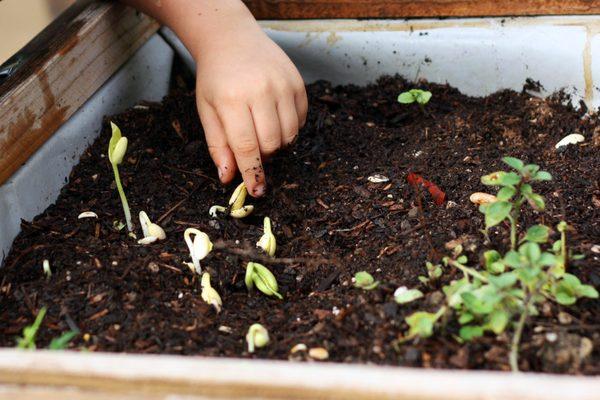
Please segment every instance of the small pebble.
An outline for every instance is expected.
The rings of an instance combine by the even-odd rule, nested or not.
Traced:
[[[419,210],[417,207],[414,207],[409,210],[408,215],[409,218],[416,218],[418,216]]]
[[[225,333],[232,333],[233,331],[231,327],[223,325],[221,325],[220,327],[219,325],[218,331]]]
[[[558,319],[561,325],[568,325],[572,323],[572,319],[573,320],[571,315],[565,312],[561,311],[558,315]]]
[[[327,350],[326,349],[321,347],[316,347],[318,348],[311,348],[309,351],[309,357],[316,360],[325,360],[329,358],[329,354]]]
[[[595,253],[596,254],[600,254],[600,245],[593,245],[591,248],[591,252]]]
[[[157,263],[154,262],[150,262],[148,265],[149,270],[153,273],[157,273],[159,271],[159,267]]]
[[[456,202],[452,201],[448,201],[446,204],[446,209],[448,209],[456,207],[458,204]]]
[[[335,317],[336,316],[340,314],[340,309],[336,306],[335,305],[332,309],[332,313]]]
[[[546,333],[545,337],[548,342],[553,343],[557,341],[558,337],[558,335],[554,332],[549,332],[547,333]]]

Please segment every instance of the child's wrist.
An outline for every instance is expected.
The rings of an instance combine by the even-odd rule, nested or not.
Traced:
[[[213,46],[233,30],[246,29],[250,30],[256,29],[257,24],[252,15],[241,0],[219,0],[218,2],[214,1],[205,1],[202,11],[185,14],[172,28],[177,34],[188,49],[195,60],[206,50],[208,46]]]

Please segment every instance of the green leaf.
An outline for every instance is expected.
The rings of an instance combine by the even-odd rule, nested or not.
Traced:
[[[409,336],[418,336],[424,338],[430,337],[433,332],[434,325],[437,320],[442,314],[441,312],[436,313],[432,313],[419,311],[412,314],[405,319],[410,328],[409,331]]]
[[[74,330],[67,332],[63,333],[60,337],[52,339],[50,343],[48,348],[51,350],[61,350],[66,349],[73,338],[79,334],[79,332]]]
[[[500,189],[497,194],[497,199],[501,201],[507,201],[511,199],[516,193],[516,188],[512,186],[505,186]]]
[[[399,304],[404,304],[409,303],[422,297],[423,297],[423,293],[417,289],[409,289],[403,288],[407,290],[396,290],[394,296],[394,300]]]
[[[498,171],[490,174],[486,175],[481,178],[481,182],[485,185],[492,186],[514,186],[521,182],[521,177],[517,174],[513,172]]]
[[[517,275],[513,272],[509,272],[496,276],[492,275],[488,277],[490,283],[499,289],[503,289],[508,288],[512,286],[516,283],[517,279]]]
[[[397,101],[402,104],[410,104],[415,102],[416,100],[412,93],[410,92],[403,92],[398,96]]]
[[[513,268],[517,268],[521,266],[522,263],[520,254],[513,250],[512,250],[508,252],[507,252],[504,257],[504,263],[509,266]]]
[[[417,102],[422,105],[423,105],[427,104],[430,100],[432,96],[432,93],[428,91],[419,91],[419,92],[416,97]]]
[[[422,283],[424,284],[428,284],[430,280],[430,279],[424,276],[418,276],[418,280]]]
[[[462,339],[469,341],[476,338],[483,336],[484,332],[483,328],[480,326],[464,326],[460,328],[459,334]]]
[[[476,314],[487,314],[491,312],[492,308],[491,304],[484,302],[476,297],[472,292],[466,292],[461,294],[464,304],[470,311]]]
[[[474,320],[474,315],[468,312],[463,312],[460,316],[458,322],[462,325],[466,324]]]
[[[537,181],[548,181],[552,180],[552,175],[549,173],[545,171],[539,171],[532,179],[532,180]]]
[[[462,299],[461,294],[475,289],[474,284],[470,282],[468,278],[465,277],[459,280],[454,281],[449,285],[444,286],[442,289],[446,296],[447,302],[449,306],[455,308],[459,307],[462,303]]]
[[[538,211],[543,211],[545,208],[545,203],[544,199],[541,195],[534,193],[532,193],[526,196],[526,197],[531,207]]]
[[[527,259],[531,265],[535,265],[541,257],[541,251],[540,246],[536,243],[531,242],[527,242],[519,247],[519,254],[527,258]]]
[[[581,285],[578,289],[577,293],[580,297],[584,297],[597,299],[599,297],[599,293],[598,292],[593,286],[589,285]]]
[[[466,255],[459,256],[456,260],[457,263],[465,265],[468,261],[468,259]]]
[[[525,184],[521,185],[521,194],[524,194],[522,195],[527,196],[533,193],[533,190],[531,185],[529,184]]]
[[[575,304],[577,300],[576,297],[569,294],[565,292],[560,292],[555,295],[555,298],[558,304],[569,306]]]
[[[535,225],[530,227],[527,231],[525,236],[521,241],[527,241],[539,243],[545,243],[548,241],[550,230],[550,228],[544,225]]]
[[[524,165],[523,161],[513,157],[504,157],[503,156],[502,161],[506,164],[518,171],[520,171],[523,169]]]
[[[354,282],[355,280],[354,286],[365,290],[371,290],[375,288],[379,285],[379,282],[374,280],[371,274],[365,271],[361,271],[356,273],[354,277]]]
[[[502,333],[505,329],[509,321],[509,315],[506,311],[500,310],[495,310],[490,316],[489,322],[488,324],[490,329],[496,334]]]
[[[552,266],[556,265],[558,261],[557,257],[553,254],[547,252],[543,252],[538,262],[539,265],[544,266]]]
[[[498,263],[501,265],[496,265],[502,258],[501,254],[495,250],[489,250],[484,252],[483,257],[484,255],[484,261],[486,269],[490,272],[495,274],[503,272],[504,268],[503,263]]]
[[[508,202],[504,201],[498,201],[488,205],[485,210],[485,220],[486,228],[492,227],[500,223],[506,219],[509,215],[512,209],[512,204]]]
[[[532,164],[527,164],[523,169],[522,174],[527,177],[529,178],[533,178],[536,175],[540,168],[538,165]]]

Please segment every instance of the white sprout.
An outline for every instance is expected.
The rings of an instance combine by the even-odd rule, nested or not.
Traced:
[[[209,273],[205,272],[202,276],[201,281],[201,285],[202,289],[201,296],[203,300],[207,303],[211,305],[216,309],[217,313],[221,311],[222,304],[222,300],[220,296],[216,290],[211,286]]]
[[[213,247],[213,245],[208,235],[200,230],[193,228],[187,228],[184,233],[184,238],[190,252],[195,272],[201,274],[200,260],[204,259],[209,254]],[[192,234],[195,237],[192,239]]]
[[[43,271],[46,276],[49,279],[51,277],[52,273],[50,266],[49,260],[45,259],[43,261],[42,267],[43,265]]]
[[[246,336],[246,339],[248,347],[248,352],[253,353],[256,348],[260,348],[266,346],[269,342],[269,335],[267,330],[263,325],[256,323],[251,325]]]
[[[264,233],[260,239],[256,244],[256,246],[262,248],[269,256],[274,257],[276,250],[276,238],[272,232],[271,221],[269,217],[264,217]]]
[[[213,218],[217,218],[219,212],[222,213],[226,212],[226,207],[221,206],[217,205],[213,205],[209,210],[209,215]]]
[[[152,223],[145,211],[140,211],[139,216],[140,224],[143,231],[143,238],[138,241],[139,244],[149,244],[154,242],[157,240],[164,240],[166,237],[166,233],[158,224]]]

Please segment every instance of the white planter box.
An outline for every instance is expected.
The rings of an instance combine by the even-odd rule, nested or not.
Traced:
[[[132,399],[269,398],[385,399],[509,399],[580,400],[600,398],[600,380],[596,378],[490,372],[448,371],[355,365],[293,363],[194,357],[35,352],[22,352],[8,349],[0,351],[0,399],[97,398]],[[600,104],[600,17],[550,17],[503,19],[464,19],[397,21],[267,21],[262,24],[267,32],[296,62],[307,82],[323,78],[337,83],[365,84],[384,74],[400,74],[408,78],[451,84],[469,95],[482,96],[504,88],[521,90],[527,78],[539,81],[545,89],[542,96],[562,89],[596,109]],[[54,201],[78,157],[98,133],[102,116],[121,111],[141,100],[159,100],[167,91],[173,51],[160,35],[156,35],[6,183],[0,187],[0,264],[18,232],[21,218],[30,220]],[[174,49],[186,57],[184,48],[167,30],[164,36]],[[140,68],[147,68],[143,85],[129,79]],[[84,137],[80,131],[93,133]]]

